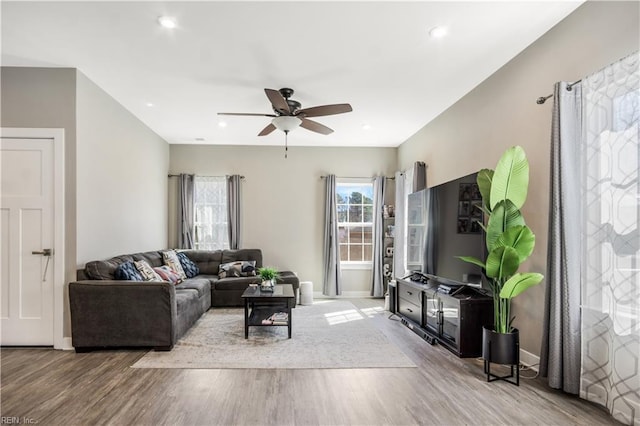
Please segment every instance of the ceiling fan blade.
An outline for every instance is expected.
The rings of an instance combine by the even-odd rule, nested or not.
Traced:
[[[265,93],[272,105],[275,109],[284,113],[289,114],[290,112],[289,106],[287,102],[280,92],[276,90],[270,89],[265,89]]]
[[[319,123],[305,118],[301,118],[302,122],[301,122],[300,126],[308,130],[325,135],[332,133],[333,131],[332,129]]]
[[[275,130],[276,130],[276,128],[273,124],[269,124],[257,135],[260,136],[264,136],[269,134]]]
[[[353,110],[350,104],[346,103],[347,104],[340,104],[326,105],[313,107],[302,109],[296,113],[299,115],[303,115],[306,117],[312,117],[332,115],[350,112]]]
[[[262,116],[271,117],[275,117],[277,116],[273,114],[253,113],[227,113],[221,112],[223,113],[217,113],[217,115],[221,115],[238,116]]]

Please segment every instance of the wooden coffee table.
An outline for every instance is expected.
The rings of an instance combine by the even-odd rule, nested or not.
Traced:
[[[291,338],[292,328],[292,321],[291,310],[295,305],[295,297],[292,284],[280,284],[275,286],[272,292],[261,291],[259,286],[256,287],[252,286],[248,287],[241,296],[244,301],[244,317],[245,339],[248,338],[249,327],[280,326],[288,326],[288,337]],[[261,322],[277,312],[287,312],[287,318],[286,324],[264,324]]]

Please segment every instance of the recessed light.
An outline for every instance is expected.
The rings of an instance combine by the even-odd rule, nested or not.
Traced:
[[[362,129],[366,131],[371,129],[371,126],[368,124],[363,124],[362,127]]]
[[[223,128],[227,126],[227,123],[223,121],[220,121],[218,124],[219,127]]]
[[[152,104],[154,103],[148,102],[146,104],[147,107],[153,107],[156,105]]]
[[[177,25],[175,19],[171,17],[166,16],[162,16],[158,18],[158,21],[160,25],[166,28],[171,29],[175,28]]]
[[[446,26],[437,26],[433,28],[429,31],[430,38],[435,38],[435,39],[444,37],[447,34],[448,30]]]

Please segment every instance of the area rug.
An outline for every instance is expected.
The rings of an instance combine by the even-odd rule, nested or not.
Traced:
[[[342,300],[320,300],[309,306],[299,306],[292,310],[293,326],[292,339],[287,338],[287,327],[250,327],[248,340],[244,338],[244,309],[210,309],[198,321],[169,352],[150,351],[134,364],[132,368],[242,369],[325,369],[417,367],[401,350],[389,342],[386,338],[372,323],[370,316],[385,314],[372,308],[359,310],[351,302]]]

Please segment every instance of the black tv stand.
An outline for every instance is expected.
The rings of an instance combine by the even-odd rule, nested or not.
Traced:
[[[431,345],[440,344],[455,354],[460,357],[479,357],[482,352],[482,326],[491,326],[493,321],[493,299],[476,288],[459,283],[459,284],[435,276],[416,273],[402,279],[397,280],[396,312],[400,317],[403,324]]]

